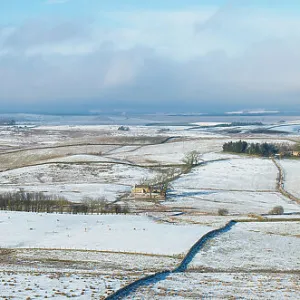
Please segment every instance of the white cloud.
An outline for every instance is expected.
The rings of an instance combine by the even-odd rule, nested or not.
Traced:
[[[237,104],[248,103],[251,99],[251,105],[265,106],[272,105],[276,108],[283,104],[282,99],[291,104],[299,103],[300,91],[300,34],[296,31],[300,26],[300,22],[296,16],[251,10],[235,9],[218,10],[214,7],[189,11],[157,12],[153,11],[111,12],[99,12],[97,20],[92,24],[83,20],[55,23],[31,22],[20,27],[0,29],[0,103],[10,99],[11,103],[23,102],[48,103],[53,99],[61,99],[65,101],[84,101],[81,99],[93,99],[99,106],[107,100],[139,103],[148,102],[158,105],[168,102],[177,105],[221,106],[223,104]]]

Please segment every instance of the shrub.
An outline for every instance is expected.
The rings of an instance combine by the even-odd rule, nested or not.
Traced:
[[[229,211],[227,209],[223,208],[218,210],[218,215],[220,216],[224,216],[228,215]]]
[[[189,173],[193,167],[198,165],[199,164],[199,160],[200,154],[196,151],[192,151],[188,153],[187,153],[183,159],[182,160],[182,161],[184,165],[183,169],[183,173]]]
[[[129,127],[125,126],[122,126],[118,127],[118,130],[121,131],[128,131],[131,129]]]
[[[282,215],[284,212],[284,208],[281,206],[276,206],[272,208],[273,209],[269,211],[269,214],[276,215]]]

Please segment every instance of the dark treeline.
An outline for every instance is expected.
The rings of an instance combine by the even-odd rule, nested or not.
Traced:
[[[92,199],[90,198],[85,198],[82,203],[73,203],[69,201],[65,198],[51,195],[46,195],[40,192],[32,193],[22,191],[14,193],[6,193],[0,195],[0,210],[35,212],[60,213],[83,214],[99,214],[116,213],[125,214],[129,212],[128,206],[122,206],[118,204],[111,204],[106,201],[105,198]]]
[[[264,124],[261,122],[233,122],[229,123],[224,123],[211,126],[206,126],[208,125],[201,126],[201,128],[215,128],[230,127],[234,127],[251,126],[261,126]]]
[[[224,144],[223,145],[223,151],[226,152],[243,153],[268,157],[278,153],[284,150],[286,151],[290,151],[288,145],[278,145],[270,143],[248,143],[245,141],[240,141],[234,142],[231,141]]]
[[[261,126],[264,124],[261,122],[233,122],[229,125],[232,126],[254,126],[252,125],[257,126]]]

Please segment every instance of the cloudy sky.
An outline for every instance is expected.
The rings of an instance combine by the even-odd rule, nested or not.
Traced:
[[[216,112],[222,111],[259,108],[263,109],[300,110],[300,0],[283,0],[125,0],[9,0],[0,2],[0,111],[52,111],[83,112],[108,109],[129,110]]]

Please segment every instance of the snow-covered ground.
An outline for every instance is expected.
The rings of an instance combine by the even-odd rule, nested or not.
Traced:
[[[141,147],[133,151],[124,153],[120,152],[115,154],[113,153],[109,155],[110,157],[125,160],[131,161],[140,164],[152,164],[150,163],[159,164],[175,164],[182,163],[182,159],[184,158],[185,154],[191,151],[196,150],[200,150],[200,143],[208,152],[212,145],[206,145],[206,141],[193,140],[195,141],[189,141],[171,142],[163,144],[147,146]],[[214,141],[215,145],[215,149],[219,149],[218,141]]]
[[[107,276],[101,276],[85,274],[73,274],[69,273],[65,274],[55,273],[34,273],[30,272],[26,273],[6,272],[0,272],[1,281],[0,282],[0,298],[5,299],[36,299],[40,298],[63,299],[71,298],[76,299],[100,299],[101,296],[105,296],[109,290],[112,291],[119,289],[122,282],[120,278],[107,278]]]
[[[298,222],[246,223],[237,223],[231,230],[216,237],[209,241],[194,258],[187,272],[183,273],[174,273],[159,281],[139,288],[125,299],[227,299],[298,299],[300,292],[299,283],[300,255],[298,250],[300,246],[300,219]]]
[[[189,267],[192,269],[210,268],[220,270],[244,271],[245,270],[262,270],[283,271],[300,270],[300,222],[289,222],[237,223],[230,231],[218,236],[209,242],[205,246],[195,257]]]
[[[33,300],[39,295],[45,298],[49,298],[62,299],[70,297],[77,299],[100,299],[123,286],[147,275],[169,268],[173,268],[179,264],[179,259],[175,257],[156,255],[147,255],[96,251],[76,250],[38,249],[25,249],[19,248],[17,249],[0,251],[1,258],[0,267],[0,298],[11,295],[19,299],[25,299],[30,296]]]
[[[48,163],[54,162],[65,163],[63,162],[71,163],[75,163],[77,162],[82,163],[87,162],[85,163],[92,162],[117,162],[115,163],[119,162],[103,156],[98,155],[79,154],[75,155],[70,155],[63,157],[54,158],[49,160],[44,161]]]
[[[284,175],[284,187],[288,192],[297,197],[300,198],[300,160],[296,159],[290,160],[286,159],[284,160],[280,160],[279,162],[282,167],[283,167]]]
[[[183,253],[187,251],[202,235],[211,230],[210,226],[188,225],[175,225],[157,223],[145,216],[135,216],[129,215],[123,216],[119,215],[67,215],[7,212],[0,212],[0,231],[7,233],[0,236],[0,247],[9,248],[58,248],[81,249],[137,252],[153,254],[165,254],[170,255]]]
[[[181,163],[186,154],[192,151],[197,151],[202,159],[207,160],[212,160],[222,158],[226,158],[239,157],[228,154],[222,153],[222,147],[225,142],[234,141],[237,139],[226,138],[228,139],[213,137],[215,138],[189,138],[182,134],[180,141],[169,141],[168,143],[144,146],[127,152],[118,151],[118,153],[110,152],[108,157],[124,160],[126,160],[141,164],[157,163],[166,164],[177,164]],[[265,139],[245,139],[251,143],[257,143],[270,142],[270,139],[263,138]],[[286,143],[292,143],[294,142],[283,140],[271,140],[272,142],[279,143],[285,142]]]
[[[129,126],[130,130],[126,131],[118,130],[119,125],[63,125],[59,126],[0,126],[0,149],[17,149],[20,147],[42,147],[66,144],[70,140],[73,144],[80,143],[96,143],[106,138],[111,139],[110,142],[114,142],[113,138],[129,138],[127,137],[141,138],[150,137],[148,138],[158,137],[163,138],[171,136],[200,137],[224,137],[224,135],[204,130],[196,131],[187,130],[190,126]]]
[[[5,265],[0,263],[0,270],[9,270],[13,271],[17,270],[22,271],[36,271],[53,272],[57,271],[86,273],[84,272],[94,273],[113,274],[120,270],[127,272],[137,271],[137,273],[150,272],[156,272],[159,270],[163,270],[166,268],[173,268],[179,264],[180,258],[175,256],[159,255],[148,255],[135,253],[102,251],[92,250],[72,250],[44,249],[27,249],[18,248],[13,250],[11,257],[17,261],[23,261],[22,265],[15,266],[11,264]],[[39,262],[39,264],[33,266],[32,261]]]
[[[264,299],[299,299],[300,290],[299,283],[300,277],[299,273],[292,274],[276,273],[201,273],[194,273],[184,273],[172,274],[165,279],[153,285],[140,288],[125,299],[143,299],[147,300],[158,299],[176,300],[191,299],[214,299],[218,300],[229,299],[251,299],[255,300]]]
[[[119,194],[131,191],[132,186],[139,183],[144,178],[151,179],[158,174],[156,171],[148,169],[120,164],[91,163],[87,164],[63,164],[52,163],[38,166],[26,167],[0,173],[0,192],[17,191],[21,188],[29,192],[43,192],[46,194],[65,196],[68,200],[77,202],[81,200],[85,197],[91,197],[95,198],[104,197],[113,202]]]
[[[219,209],[227,209],[230,214],[247,214],[251,213],[260,214],[266,214],[275,206],[282,206],[285,212],[300,212],[300,206],[293,201],[290,200],[279,193],[275,192],[254,192],[232,191],[205,190],[195,189],[189,190],[182,188],[175,188],[175,192],[171,194],[165,205],[169,207],[182,207],[194,209],[201,212],[212,213],[217,213]]]
[[[2,148],[35,147],[56,145],[60,144],[64,144],[68,141],[72,140],[73,144],[80,143],[92,143],[104,138],[141,137],[161,137],[180,136],[186,138],[230,138],[227,132],[223,132],[225,128],[199,128],[196,130],[189,130],[195,125],[187,126],[147,126],[135,125],[129,126],[129,131],[118,130],[119,125],[59,125],[55,126],[51,125],[40,126],[36,125],[32,126],[0,126],[0,149]],[[298,129],[290,129],[286,126],[282,126],[278,129],[287,128],[286,130],[295,132]],[[285,138],[279,135],[271,138],[281,140]],[[243,127],[240,129],[252,129],[257,127],[255,126]],[[228,129],[235,129],[235,127],[231,127]],[[60,124],[61,120],[56,123]],[[299,124],[291,126],[299,126]]]
[[[69,200],[78,202],[86,196],[94,198],[104,197],[111,201],[130,191],[132,186],[146,179],[151,179],[160,174],[162,168],[149,169],[127,164],[162,165],[181,164],[185,155],[194,150],[200,152],[200,160],[208,162],[176,180],[166,202],[158,204],[136,200],[125,200],[138,208],[154,210],[144,215],[71,215],[10,212],[0,211],[0,233],[0,250],[5,249],[0,254],[0,298],[33,299],[40,297],[87,299],[98,299],[128,283],[151,273],[176,267],[182,257],[199,238],[209,231],[222,226],[232,218],[245,218],[248,213],[262,214],[279,205],[284,207],[285,212],[300,212],[300,206],[276,192],[276,178],[279,172],[270,160],[222,153],[222,145],[226,142],[242,139],[255,143],[271,142],[278,143],[294,143],[281,136],[230,135],[224,128],[190,130],[192,126],[130,126],[130,131],[120,131],[117,125],[101,125],[85,126],[64,125],[60,126],[38,126],[30,128],[0,127],[0,192],[23,190],[64,196]],[[232,229],[209,242],[194,259],[188,272],[184,274],[173,274],[155,285],[136,291],[137,299],[174,299],[199,298],[218,299],[234,297],[275,299],[286,298],[296,299],[299,294],[299,232],[300,222],[282,222],[273,223],[238,223]],[[300,166],[296,160],[282,160],[285,173],[285,188],[294,195],[299,195],[298,187]],[[173,215],[163,210],[181,211],[186,207],[193,214]],[[226,208],[232,216],[221,217],[216,215],[219,208]],[[299,124],[279,128],[297,134]],[[217,273],[197,273],[199,268],[214,269]],[[140,120],[132,120],[136,124],[142,124]],[[259,274],[258,270],[265,270],[269,272]],[[282,274],[281,271],[298,273]],[[9,150],[19,150],[15,152],[5,153]],[[6,247],[11,253],[5,255]]]
[[[218,161],[206,164],[193,169],[191,172],[183,176],[174,182],[173,186],[175,191],[177,190],[189,192],[190,191],[204,189],[228,190],[251,191],[275,191],[276,185],[277,170],[272,161],[268,159],[252,158],[238,158],[240,159],[235,159],[223,161]]]
[[[195,224],[207,226],[211,226],[213,229],[217,229],[226,225],[229,221],[233,219],[233,216],[223,216],[207,215],[195,214],[191,213],[189,214],[181,214],[170,216],[166,216],[161,218],[164,220],[168,220],[170,222],[188,224]],[[247,217],[243,216],[241,217],[244,219]]]
[[[3,185],[7,184],[26,185],[48,184],[55,183],[59,184],[64,183],[98,183],[133,185],[133,183],[138,183],[141,179],[146,178],[150,179],[158,174],[151,169],[144,168],[127,165],[111,164],[99,164],[95,163],[85,164],[53,164],[48,164],[29,167],[20,168],[9,171],[1,172],[0,175],[0,183]]]
[[[278,130],[280,131],[294,134],[299,135],[300,131],[300,123],[298,122],[299,123],[283,124],[278,126],[272,127],[272,130]]]
[[[196,130],[188,130],[195,125],[187,126],[140,126],[142,125],[126,126],[130,129],[128,131],[118,130],[119,125],[84,125],[86,126],[79,125],[75,126],[63,125],[61,126],[41,126],[34,128],[34,130],[57,131],[57,132],[62,131],[81,132],[79,131],[100,132],[107,136],[136,136],[134,137],[143,136],[172,136],[183,135],[187,137],[224,137],[224,135],[218,134],[204,130],[194,131]]]
[[[3,193],[12,192],[10,193],[18,192],[21,190],[31,193],[41,192],[46,195],[55,196],[59,196],[63,197],[72,202],[81,202],[84,198],[102,199],[109,202],[113,202],[119,197],[131,191],[131,186],[120,185],[116,184],[89,183],[65,184],[61,184],[57,183],[55,184],[41,184],[33,185],[29,184],[25,185],[4,185],[0,187],[0,192]]]
[[[52,160],[56,161],[66,156],[76,155],[77,154],[81,155],[88,154],[92,154],[98,156],[102,154],[118,147],[117,146],[109,145],[99,145],[85,146],[80,146],[67,146],[55,148],[35,149],[26,150],[0,154],[1,170],[16,168],[23,166],[35,164],[48,162]]]

